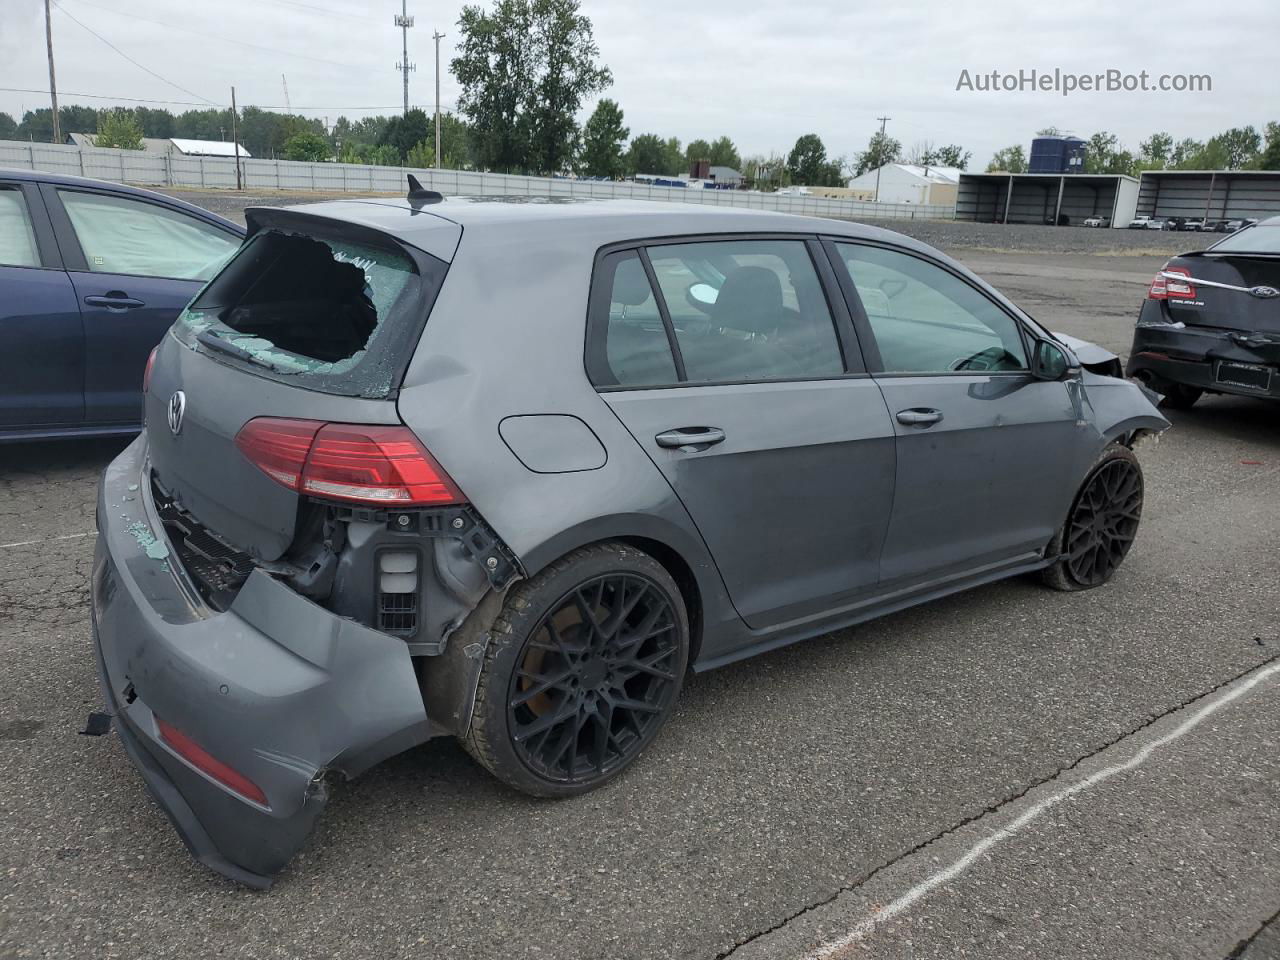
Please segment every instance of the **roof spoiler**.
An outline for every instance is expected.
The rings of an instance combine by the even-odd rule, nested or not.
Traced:
[[[407,196],[408,201],[415,206],[426,203],[437,203],[444,200],[443,194],[423,187],[418,179],[412,174],[407,175],[409,190]]]

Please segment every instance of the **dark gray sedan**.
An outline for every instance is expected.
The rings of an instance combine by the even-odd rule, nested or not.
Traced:
[[[105,694],[126,748],[194,854],[216,871],[262,887],[301,845],[326,801],[326,785],[436,735],[455,735],[495,776],[535,796],[571,796],[601,785],[633,762],[669,717],[686,675],[1001,578],[1034,573],[1063,591],[1096,587],[1114,576],[1138,530],[1144,489],[1133,441],[1168,424],[1106,350],[1053,335],[954,261],[902,235],[853,224],[737,210],[614,201],[526,202],[441,198],[419,188],[405,201],[370,200],[248,211],[249,240],[180,317],[148,365],[145,433],[106,470],[100,493],[92,618]]]

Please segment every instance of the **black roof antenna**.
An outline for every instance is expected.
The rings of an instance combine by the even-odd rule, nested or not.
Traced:
[[[408,181],[409,189],[407,198],[415,207],[425,203],[436,203],[445,200],[442,193],[424,188],[413,174],[408,174]]]

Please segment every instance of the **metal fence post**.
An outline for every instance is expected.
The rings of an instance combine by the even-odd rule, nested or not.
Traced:
[[[205,171],[205,161],[203,156],[199,158],[200,183],[202,188],[206,186]]]

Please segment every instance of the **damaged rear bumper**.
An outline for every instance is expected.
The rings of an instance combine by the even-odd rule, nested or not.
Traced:
[[[196,859],[241,884],[264,887],[301,847],[326,801],[324,775],[331,769],[352,777],[383,759],[427,739],[431,732],[410,654],[402,641],[335,615],[256,569],[227,611],[219,613],[204,605],[168,548],[151,500],[145,474],[146,440],[140,437],[106,469],[100,486],[98,508],[99,533],[92,578],[94,643],[104,695],[128,754]],[[227,785],[210,764],[191,761],[191,751],[176,747],[172,730],[261,791],[256,800]]]
[[[1125,374],[1149,381],[1159,391],[1161,384],[1180,384],[1209,391],[1245,396],[1280,398],[1280,335],[1185,325],[1151,323],[1137,325]],[[1244,378],[1257,385],[1235,382]]]

